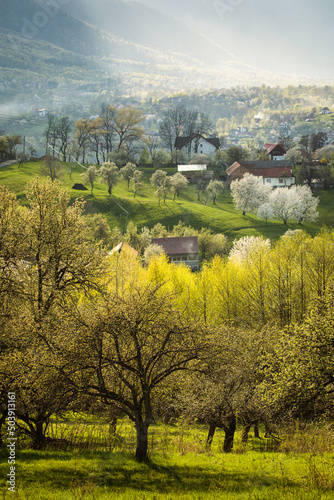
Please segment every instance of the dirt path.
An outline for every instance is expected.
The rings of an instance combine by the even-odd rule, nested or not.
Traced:
[[[2,168],[13,165],[14,164],[18,163],[17,160],[8,160],[10,161],[2,162],[0,164],[0,168]]]

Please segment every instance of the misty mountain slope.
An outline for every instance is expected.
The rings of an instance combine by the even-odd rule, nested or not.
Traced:
[[[224,49],[211,42],[198,32],[190,28],[185,24],[171,16],[163,14],[157,10],[146,6],[139,2],[126,2],[122,0],[99,0],[92,2],[81,0],[72,0],[66,9],[74,16],[87,21],[119,38],[165,53],[182,53],[202,62],[214,66],[219,66],[223,64],[237,62],[236,58]]]
[[[26,76],[23,71],[29,70],[34,76],[34,82],[39,89],[38,74],[47,82],[50,77],[57,81],[94,82],[99,87],[101,81],[118,76],[126,94],[136,91],[141,94],[147,90],[153,90],[159,93],[198,88],[218,88],[239,85],[256,85],[264,83],[271,85],[283,85],[300,82],[288,75],[281,75],[282,67],[277,66],[277,72],[267,72],[238,60],[218,44],[209,40],[206,35],[210,32],[209,26],[203,35],[171,16],[162,13],[137,1],[111,0],[61,0],[65,4],[60,8],[60,0],[49,3],[41,0],[0,0],[0,40],[2,50],[0,54],[0,81],[9,81],[17,76],[14,71],[21,72],[19,76],[23,87]],[[53,12],[47,5],[57,6]],[[172,14],[178,14],[177,8]]]
[[[119,38],[103,31],[89,23],[76,18],[61,9],[52,16],[47,16],[48,20],[44,27],[37,28],[36,23],[40,16],[42,20],[46,18],[39,4],[33,0],[3,0],[0,6],[0,29],[5,33],[16,34],[26,39],[28,43],[40,39],[72,52],[87,56],[114,58],[142,63],[158,64],[191,65],[200,65],[201,62],[183,54],[163,53],[149,47],[144,47],[127,40]],[[22,12],[22,16],[15,15],[18,11]]]

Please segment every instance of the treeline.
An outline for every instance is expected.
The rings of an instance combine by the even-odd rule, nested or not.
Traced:
[[[17,158],[16,157],[16,152],[17,146],[21,144],[21,137],[18,135],[2,135],[4,131],[0,131],[0,161],[4,161]]]
[[[126,414],[133,422],[137,432],[136,456],[138,460],[147,459],[148,430],[155,418],[185,417],[207,423],[210,429],[208,447],[217,426],[225,430],[224,451],[231,451],[237,422],[244,426],[244,441],[250,427],[262,421],[271,433],[273,424],[292,419],[309,420],[333,417],[333,308],[334,232],[325,229],[313,239],[302,231],[287,232],[275,245],[260,237],[242,239],[235,243],[228,258],[216,257],[195,274],[186,267],[169,264],[164,256],[156,257],[145,267],[130,253],[108,254],[99,243],[92,240],[82,200],[69,205],[70,197],[57,180],[53,182],[36,179],[26,187],[29,208],[20,207],[14,194],[4,187],[0,187],[0,369],[1,421],[3,434],[7,410],[7,392],[15,392],[17,425],[21,435],[28,435],[35,449],[46,447],[48,423],[51,417],[73,411],[102,414],[112,420]]]

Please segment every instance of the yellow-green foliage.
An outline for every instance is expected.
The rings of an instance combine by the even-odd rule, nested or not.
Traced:
[[[265,240],[258,239],[259,245],[255,247],[245,256],[225,259],[217,256],[210,262],[204,265],[199,273],[193,273],[186,267],[169,264],[165,257],[154,258],[143,272],[147,280],[153,284],[164,283],[164,288],[178,294],[179,305],[187,309],[189,315],[213,324],[220,324],[228,322],[236,322],[251,325],[273,321],[283,325],[301,321],[314,300],[325,293],[333,277],[334,269],[334,231],[324,228],[319,235],[314,238],[301,231],[288,232],[270,247],[260,242]]]

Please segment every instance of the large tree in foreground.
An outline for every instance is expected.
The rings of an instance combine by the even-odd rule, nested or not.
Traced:
[[[195,327],[184,319],[174,306],[172,296],[163,295],[158,287],[148,287],[127,297],[115,296],[101,299],[100,304],[89,304],[71,330],[77,332],[75,341],[71,344],[72,354],[68,359],[70,375],[74,384],[83,383],[82,389],[89,395],[99,397],[106,403],[117,407],[134,422],[137,435],[136,460],[144,460],[148,458],[148,429],[155,419],[152,402],[155,392],[173,372],[186,369],[191,360],[195,359],[199,348],[198,341],[199,326]],[[60,338],[60,346],[65,344]]]
[[[21,425],[32,438],[34,447],[41,448],[45,443],[45,433],[50,416],[65,409],[75,396],[75,391],[67,383],[62,373],[56,371],[56,366],[51,366],[53,351],[53,340],[60,326],[62,314],[69,304],[75,304],[79,293],[88,295],[90,291],[99,289],[103,261],[99,247],[88,241],[88,230],[83,212],[85,203],[77,199],[70,207],[70,195],[57,180],[42,181],[37,178],[26,186],[26,193],[30,207],[24,210],[18,208],[14,195],[5,188],[0,188],[0,299],[0,407],[8,390],[14,390],[17,395],[16,413]]]

